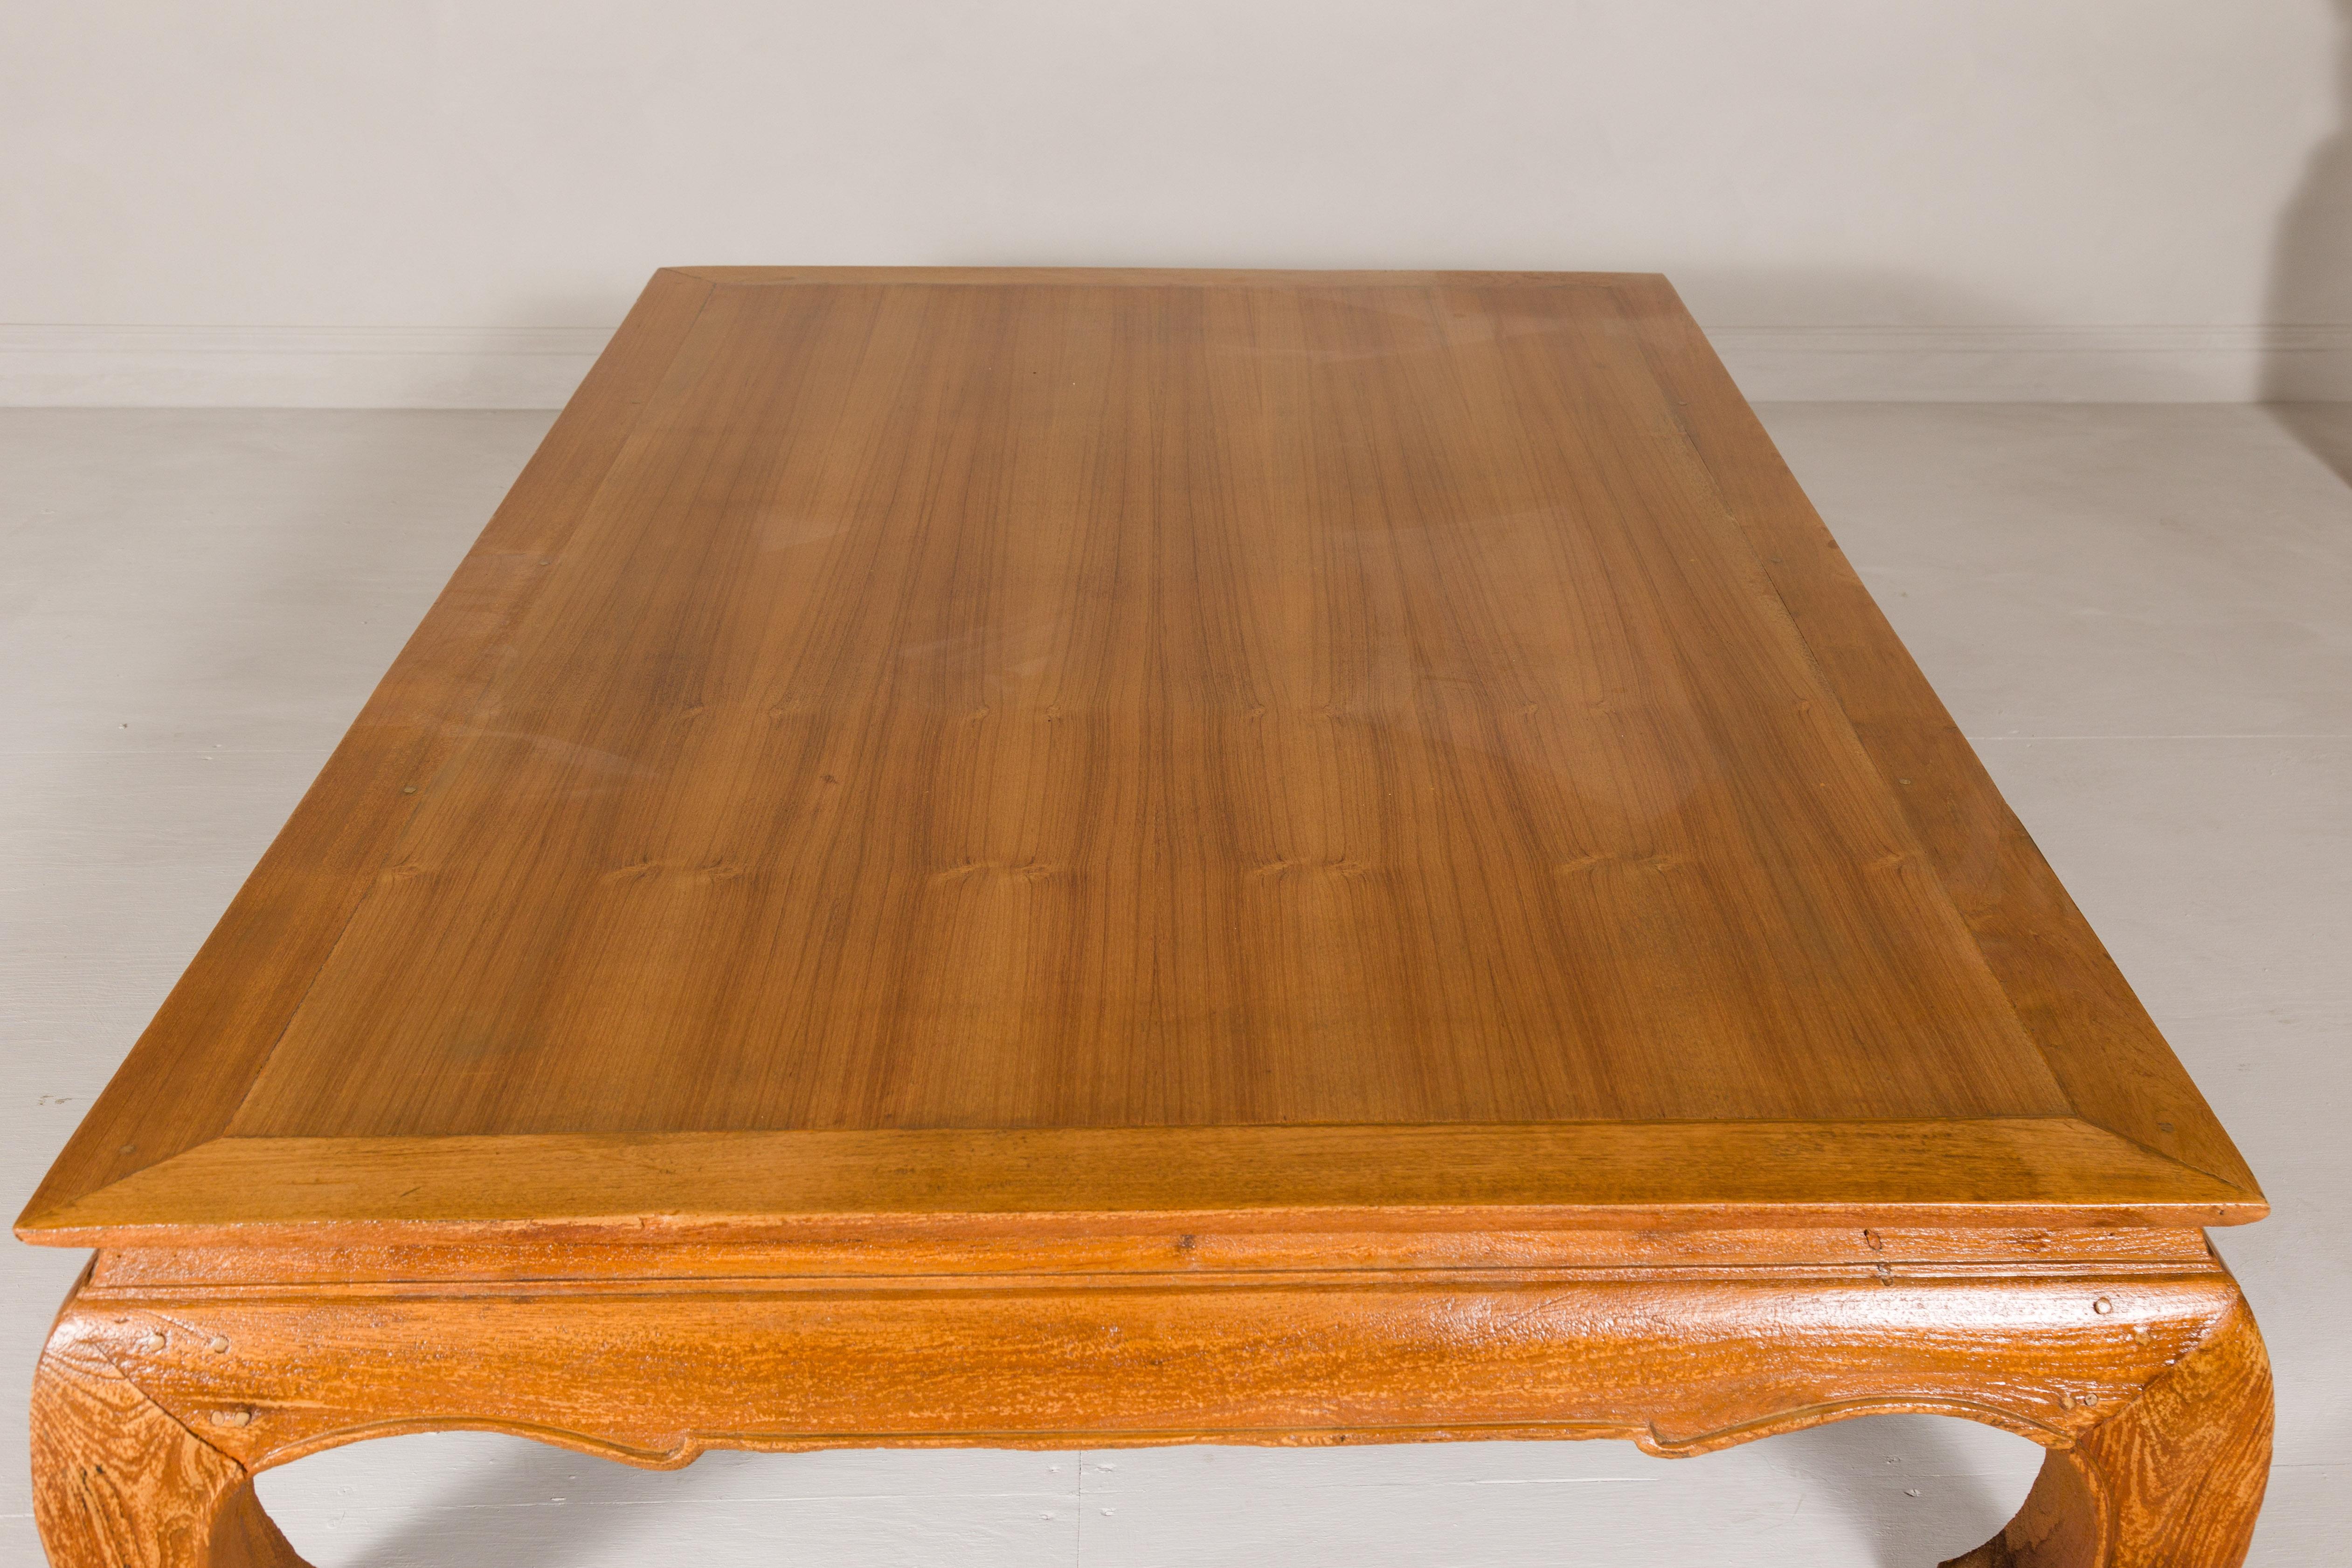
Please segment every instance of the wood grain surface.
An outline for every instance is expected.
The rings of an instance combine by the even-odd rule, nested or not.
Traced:
[[[251,1474],[337,1444],[407,1431],[488,1427],[651,1467],[683,1465],[708,1449],[890,1445],[1087,1448],[1200,1441],[1318,1444],[1507,1437],[1623,1437],[1659,1456],[1690,1455],[1858,1415],[1904,1411],[1954,1415],[2022,1434],[2052,1450],[2042,1479],[2016,1522],[1968,1568],[2233,1568],[2244,1553],[2269,1453],[2270,1387],[2261,1343],[2233,1282],[2191,1231],[1767,1231],[1525,1236],[1137,1238],[1077,1243],[716,1252],[700,1247],[244,1249],[106,1255],[61,1315],[36,1382],[37,1477],[43,1528],[56,1568],[194,1568],[293,1562],[252,1500]]]
[[[1882,1225],[2063,1224],[2091,1200],[2116,1225],[2219,1225],[2245,1215],[2236,1191],[2079,1121],[2047,1120],[1821,1124],[1754,1123],[1387,1127],[1275,1127],[470,1136],[381,1139],[218,1139],[52,1213],[41,1236],[51,1242],[139,1246],[249,1243],[264,1231],[288,1240],[378,1244],[388,1227],[413,1240],[451,1241],[477,1233],[584,1239],[604,1232],[681,1241],[1010,1233],[1316,1229],[1357,1224],[1427,1229],[1720,1225],[1737,1208],[1783,1225],[1836,1224],[1864,1213]]]
[[[164,1412],[118,1366],[102,1340],[82,1333],[69,1302],[44,1351],[34,1381],[31,1430],[34,1510],[51,1563],[59,1568],[302,1568],[301,1562],[259,1506],[246,1466],[204,1441],[186,1423]]]
[[[913,272],[695,268],[657,279],[19,1222],[27,1239],[89,1242],[221,1227],[745,1224],[825,1216],[1246,1212],[1324,1227],[1333,1207],[1433,1216],[1485,1207],[1659,1223],[2067,1219],[2203,1225],[2258,1217],[2260,1189],[1814,520],[1663,280],[1605,275]]]
[[[2174,1360],[2128,1404],[2067,1447],[2053,1449],[2020,1515],[1995,1539],[1944,1568],[2100,1568],[2126,1564],[2207,1564],[2233,1568],[2246,1556],[2267,1484],[2274,1424],[2268,1354],[2242,1300],[2207,1331],[2191,1352]]]
[[[2089,1120],[2180,1163],[2254,1192],[2253,1176],[2113,961],[1840,549],[1687,312],[1663,277],[1639,277],[1621,283],[1657,376],[1683,411],[1682,426],[1801,631],[1822,674],[1884,780],[1891,781],[1930,865],[1969,925],[1980,951],[2071,1104]]]

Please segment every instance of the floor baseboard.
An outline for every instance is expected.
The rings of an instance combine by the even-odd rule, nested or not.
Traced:
[[[0,406],[193,406],[337,408],[550,409],[562,406],[611,335],[604,329],[359,328],[43,325],[0,327]]]
[[[1709,327],[1707,334],[1750,399],[1780,401],[2227,402],[2352,400],[2352,326],[1859,326]]]
[[[541,409],[561,406],[610,335],[596,328],[281,327],[0,325],[0,406],[160,406]],[[2159,402],[2352,401],[2352,325],[2343,326],[1721,326],[1707,330],[1745,393],[1756,401],[1958,401]]]

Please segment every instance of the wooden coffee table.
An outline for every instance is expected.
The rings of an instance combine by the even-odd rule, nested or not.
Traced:
[[[709,1449],[1612,1437],[1676,1456],[1875,1411],[1943,1412],[2023,1433],[2051,1451],[2023,1513],[1967,1563],[2234,1565],[2245,1552],[2269,1458],[2271,1382],[2252,1318],[2200,1230],[2265,1212],[2249,1170],[1841,555],[1669,287],[1654,276],[709,269],[660,273],[18,1222],[26,1240],[98,1249],[44,1352],[32,1405],[38,1521],[58,1565],[294,1563],[254,1499],[254,1471],[359,1437],[486,1427],[650,1466]]]

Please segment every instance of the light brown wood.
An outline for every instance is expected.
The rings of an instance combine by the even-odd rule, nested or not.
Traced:
[[[1928,863],[1969,926],[1977,945],[2072,1106],[2087,1120],[2187,1166],[2252,1191],[2253,1176],[2125,980],[1818,517],[1713,351],[1663,277],[1627,278],[1622,287],[1656,375],[1682,411],[1680,421],[1883,780],[1891,782]]]
[[[2019,1431],[2053,1450],[2048,1471],[2016,1526],[1969,1564],[2231,1565],[2242,1555],[2267,1454],[2268,1383],[2250,1320],[2230,1278],[2189,1232],[1769,1231],[1730,1233],[1169,1238],[832,1249],[770,1246],[738,1257],[678,1246],[106,1254],[61,1318],[37,1395],[46,1441],[43,1519],[58,1568],[99,1568],[118,1539],[152,1542],[142,1564],[247,1563],[217,1543],[278,1541],[250,1502],[252,1472],[360,1437],[460,1427],[507,1430],[642,1466],[680,1466],[711,1447],[788,1449],[855,1444],[1093,1447],[1192,1441],[1319,1444],[1494,1437],[1621,1437],[1674,1458],[1866,1413],[1934,1411]],[[101,1458],[150,1481],[108,1491],[103,1511],[82,1501]]]
[[[663,273],[25,1215],[26,1235],[89,1243],[175,1227],[301,1225],[709,1227],[927,1212],[941,1171],[1000,1173],[966,1189],[982,1212],[1083,1214],[1097,1207],[1003,1163],[1065,1154],[1011,1135],[1100,1134],[1121,1148],[1073,1168],[1133,1171],[1115,1210],[1310,1216],[1337,1203],[1431,1224],[1463,1206],[1549,1207],[1572,1224],[1961,1220],[2226,1224],[2263,1212],[2253,1180],[1819,528],[1662,280],[1606,275],[1043,273],[748,268]],[[1223,1138],[1214,1172],[1171,1154],[1178,1130]],[[842,1153],[938,1132],[911,1165]]]
[[[452,1241],[491,1231],[581,1239],[620,1234],[682,1241],[842,1235],[1281,1229],[1364,1223],[1393,1228],[1717,1225],[1738,1212],[1789,1225],[1843,1223],[1860,1213],[1885,1225],[2064,1223],[2090,1201],[2115,1225],[2223,1224],[2247,1216],[2243,1193],[2080,1121],[2054,1118],[1823,1125],[1757,1122],[1403,1126],[1336,1126],[513,1135],[375,1139],[233,1138],[214,1141],[49,1214],[41,1239],[110,1246],[250,1243],[258,1234],[304,1239]]]
[[[2273,1406],[2267,1354],[2242,1300],[2120,1409],[2049,1456],[2023,1510],[1999,1537],[1945,1568],[2092,1568],[2110,1563],[2238,1564],[2247,1552],[2264,1491],[2272,1451]]]
[[[100,1248],[36,1375],[34,1459],[42,1531],[58,1568],[297,1564],[253,1498],[255,1470],[371,1435],[481,1426],[657,1466],[716,1447],[1353,1441],[1608,1435],[1674,1456],[1877,1410],[1937,1411],[2018,1430],[2052,1451],[2026,1510],[1966,1568],[2235,1568],[2263,1494],[2272,1396],[2253,1320],[2197,1228],[2263,1214],[2254,1179],[1846,564],[1663,278],[1606,275],[696,268],[660,274],[18,1222],[26,1240]]]
[[[157,1406],[124,1373],[69,1301],[44,1351],[34,1379],[31,1453],[37,1521],[52,1562],[67,1568],[171,1568],[201,1563],[215,1568],[301,1568],[300,1561],[258,1505],[247,1467],[200,1439],[187,1425]]]
[[[592,499],[710,291],[709,285],[667,273],[656,275],[323,770],[151,1025],[64,1152],[19,1223],[19,1234],[37,1239],[41,1211],[61,1195],[91,1191],[213,1139],[227,1124],[309,981],[334,946],[404,825],[395,814],[359,809],[364,802],[397,799],[406,779],[436,767],[457,737],[439,727],[436,708],[452,694],[486,685],[500,660],[506,632],[545,580],[537,563],[562,545]]]

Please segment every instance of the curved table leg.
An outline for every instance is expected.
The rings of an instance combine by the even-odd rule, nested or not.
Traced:
[[[2052,1453],[2018,1520],[1955,1568],[2237,1568],[2246,1552],[2270,1458],[2271,1375],[2254,1321],[2219,1260],[2168,1235],[2003,1237],[1819,1233],[1782,1238],[1570,1238],[1561,1265],[1355,1270],[1336,1280],[1234,1267],[1220,1274],[1135,1269],[1132,1281],[1040,1290],[1034,1274],[817,1272],[804,1252],[715,1258],[541,1249],[520,1291],[506,1253],[296,1256],[107,1258],[68,1302],[44,1354],[33,1399],[36,1510],[55,1568],[300,1568],[254,1499],[253,1473],[347,1441],[460,1427],[509,1431],[646,1466],[680,1466],[705,1449],[956,1445],[1064,1448],[1207,1441],[1330,1443],[1498,1436],[1631,1437],[1655,1453],[1697,1452],[1883,1409],[1964,1415],[2037,1437]],[[352,1258],[394,1278],[345,1283]]]
[[[203,1440],[126,1380],[104,1354],[80,1342],[63,1322],[37,1368],[32,1404],[31,1450],[36,1518],[52,1568],[305,1568],[300,1559],[262,1511],[246,1467]]]
[[[2251,1314],[2242,1299],[2172,1367],[2124,1408],[2078,1437],[2072,1447],[2051,1450],[2023,1509],[1998,1537],[1943,1568],[2238,1568],[2244,1559],[2263,1495],[2272,1449],[2273,1395],[2268,1357]]]

